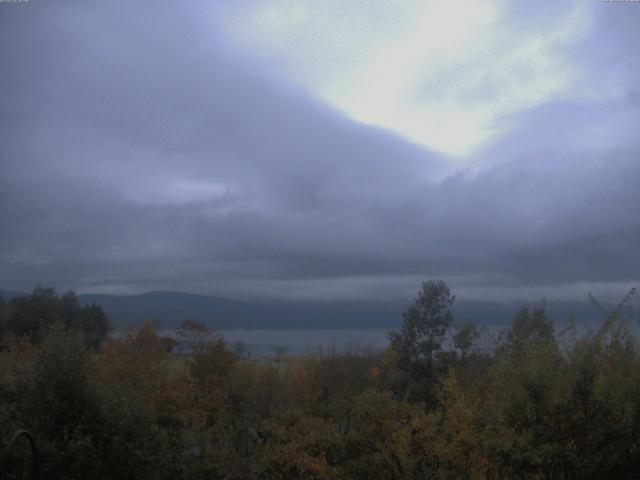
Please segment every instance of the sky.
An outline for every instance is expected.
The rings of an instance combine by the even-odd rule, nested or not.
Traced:
[[[593,0],[517,2],[494,0],[364,0],[308,2],[277,0],[107,2],[32,0],[0,3],[0,288],[28,290],[39,284],[77,291],[126,294],[157,290],[177,290],[252,301],[386,302],[412,298],[424,279],[444,278],[459,297],[473,299],[584,299],[589,291],[605,299],[618,299],[640,282],[640,54],[640,3]]]

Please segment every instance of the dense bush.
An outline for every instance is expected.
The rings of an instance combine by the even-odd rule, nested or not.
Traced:
[[[640,358],[638,346],[620,310],[606,319],[598,330],[580,336],[573,330],[557,334],[542,305],[520,311],[490,354],[475,347],[479,334],[471,324],[453,330],[448,307],[453,299],[445,285],[427,283],[405,317],[405,328],[392,338],[391,348],[379,354],[307,356],[265,365],[240,360],[220,338],[198,348],[191,357],[169,354],[165,343],[148,324],[124,338],[109,340],[97,351],[77,324],[57,317],[44,333],[10,339],[0,362],[0,433],[4,442],[12,430],[23,426],[33,430],[42,453],[43,478],[264,479],[344,479],[633,478],[640,469]]]

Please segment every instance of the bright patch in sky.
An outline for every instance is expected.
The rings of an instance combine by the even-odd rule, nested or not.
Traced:
[[[354,2],[332,1],[295,3],[273,0],[263,5],[252,17],[239,19],[233,28],[237,38],[266,54],[313,93],[358,121],[387,128],[415,142],[458,158],[464,158],[508,129],[508,115],[569,94],[577,75],[564,51],[589,31],[590,16],[584,3],[577,3],[571,8],[524,28],[510,18],[510,4],[495,0],[440,0],[395,3],[383,1]]]
[[[129,200],[140,204],[163,205],[183,205],[195,203],[210,202],[214,202],[220,200],[229,193],[229,189],[225,184],[217,182],[208,182],[187,180],[175,181],[164,181],[160,178],[151,183],[154,188],[143,189],[139,188],[136,190],[129,188],[125,194]]]

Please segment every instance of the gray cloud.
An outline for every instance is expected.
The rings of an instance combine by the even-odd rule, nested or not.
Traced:
[[[628,18],[640,11],[600,7],[594,33],[571,52],[595,89],[612,87],[610,99],[565,98],[503,120],[515,126],[509,134],[478,154],[472,168],[454,168],[447,159],[381,129],[354,123],[293,85],[271,67],[228,44],[223,34],[224,10],[197,3],[132,4],[128,2],[0,5],[0,219],[0,286],[25,289],[39,282],[81,289],[131,291],[170,288],[245,297],[346,298],[353,297],[398,298],[414,291],[417,279],[441,275],[461,288],[562,287],[591,282],[634,283],[640,278],[640,222],[634,208],[640,204],[640,145],[634,133],[639,117],[638,62],[630,47],[638,39]]]

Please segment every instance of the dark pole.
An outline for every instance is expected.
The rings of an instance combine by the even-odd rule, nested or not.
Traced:
[[[26,437],[30,445],[32,453],[32,467],[31,471],[33,479],[37,479],[39,472],[39,462],[38,453],[34,439],[30,432],[21,428],[15,432],[10,439],[7,457],[7,462],[6,473],[9,474],[12,472],[12,462],[13,452],[20,437]]]

